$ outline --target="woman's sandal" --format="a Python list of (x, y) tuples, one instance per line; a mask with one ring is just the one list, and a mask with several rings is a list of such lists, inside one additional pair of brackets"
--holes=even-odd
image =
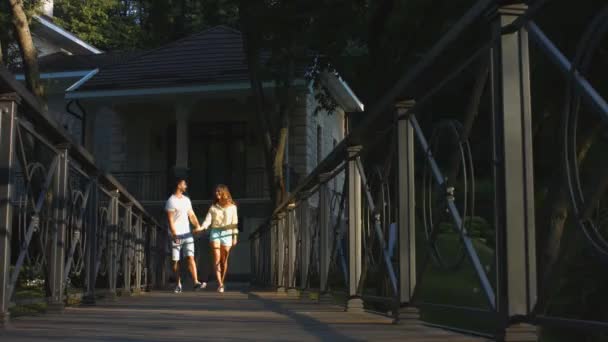
[(223, 284), (222, 286), (218, 287), (218, 292), (220, 293), (224, 293), (225, 288), (224, 288)]

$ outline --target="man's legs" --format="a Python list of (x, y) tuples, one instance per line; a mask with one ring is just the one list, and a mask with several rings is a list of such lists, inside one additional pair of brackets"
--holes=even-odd
[(181, 291), (181, 283), (180, 268), (179, 264), (181, 253), (181, 245), (180, 243), (176, 244), (175, 242), (172, 242), (172, 253), (173, 271), (175, 275), (176, 281), (176, 287), (174, 291), (176, 293), (180, 293)]
[(192, 278), (194, 282), (194, 284), (198, 284), (199, 283), (197, 275), (197, 270), (196, 263), (194, 257), (195, 256), (189, 256), (187, 257), (189, 270), (192, 276)]
[(181, 286), (181, 281), (180, 272), (179, 261), (177, 261), (173, 260), (173, 271), (175, 275), (176, 279), (176, 286), (182, 287)]
[(195, 246), (193, 237), (190, 237), (183, 240), (187, 262), (188, 264), (188, 268), (192, 277), (194, 284), (194, 290), (200, 289), (202, 284), (198, 280), (197, 274), (197, 270), (195, 258)]

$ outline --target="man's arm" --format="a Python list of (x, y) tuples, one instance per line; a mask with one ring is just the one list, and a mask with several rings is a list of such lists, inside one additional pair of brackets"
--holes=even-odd
[(174, 224), (174, 211), (167, 211), (167, 215), (169, 224), (170, 231), (174, 240), (175, 239), (177, 238), (177, 233)]
[(200, 226), (195, 229), (195, 232), (199, 232), (207, 229), (210, 227), (212, 220), (211, 209), (209, 209), (203, 222)]
[(200, 226), (200, 224), (197, 218), (197, 217), (193, 211), (194, 210), (189, 210), (188, 214), (190, 221), (196, 228), (195, 230), (199, 228)]

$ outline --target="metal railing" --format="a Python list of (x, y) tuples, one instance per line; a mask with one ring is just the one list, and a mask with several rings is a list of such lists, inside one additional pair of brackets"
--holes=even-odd
[[(166, 172), (150, 171), (143, 171), (140, 170), (136, 171), (112, 172), (113, 176), (136, 198), (145, 203), (152, 202), (165, 201), (171, 191), (171, 182)], [(242, 188), (237, 187), (232, 189), (234, 193), (245, 198), (268, 198), (268, 189), (266, 172), (264, 168), (246, 168), (246, 174), (245, 181)]]
[(163, 172), (137, 171), (131, 171), (129, 172), (114, 172), (113, 175), (132, 194), (141, 201), (159, 201), (166, 200), (169, 188), (167, 173)]
[(26, 303), (45, 303), (48, 309), (61, 309), (70, 298), (78, 297), (91, 305), (101, 295), (113, 297), (135, 293), (154, 287), (161, 287), (166, 282), (164, 273), (167, 250), (166, 230), (152, 218), (134, 196), (127, 191), (121, 183), (98, 167), (93, 158), (83, 147), (72, 141), (65, 131), (58, 127), (34, 96), (30, 93), (4, 68), (0, 66), (0, 321), (8, 321), (11, 308)]
[[(481, 0), (468, 10), (413, 68), (408, 71), (376, 104), (357, 127), (300, 183), (287, 200), (276, 208), (273, 215), (250, 236), (253, 282), (295, 294), (318, 290), (321, 300), (342, 298), (347, 310), (375, 309), (392, 314), (397, 322), (430, 317), (437, 311), (475, 318), (482, 326), (463, 327), (461, 323), (448, 323), (451, 327), (479, 331), (499, 340), (512, 340), (512, 335), (527, 341), (537, 338), (536, 325), (549, 328), (556, 326), (602, 335), (608, 333), (608, 324), (598, 319), (567, 319), (537, 312), (538, 298), (546, 295), (537, 283), (537, 273), (532, 128), (532, 106), (529, 38), (566, 78), (571, 99), (564, 130), (568, 179), (575, 219), (590, 247), (597, 251), (598, 258), (608, 250), (605, 238), (588, 213), (594, 208), (581, 189), (576, 154), (576, 128), (580, 106), (584, 105), (603, 119), (608, 118), (608, 104), (587, 79), (590, 56), (608, 32), (608, 6), (601, 9), (590, 24), (575, 61), (570, 62), (534, 22), (535, 16), (548, 1), (530, 1), (528, 6), (515, 2)], [(489, 87), (482, 87), (479, 96), (488, 93), (484, 110), (492, 116), (474, 127), (472, 122), (458, 122), (453, 115), (436, 115), (439, 102), (449, 94), (447, 87), (463, 74), (472, 70), (486, 70)], [(469, 51), (449, 61), (450, 70), (439, 66), (454, 49)], [(332, 194), (327, 183), (338, 176), (344, 190)], [(458, 298), (444, 298), (453, 289), (461, 291)], [(491, 190), (481, 193), (482, 186)], [(489, 210), (486, 202), (494, 202)]]

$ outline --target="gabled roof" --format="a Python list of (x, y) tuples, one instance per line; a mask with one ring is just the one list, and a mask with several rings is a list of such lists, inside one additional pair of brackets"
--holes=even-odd
[[(87, 70), (91, 70), (125, 62), (141, 54), (141, 51), (115, 51), (113, 52), (107, 52), (99, 54), (92, 54), (70, 55), (64, 52), (59, 52), (43, 56), (38, 58), (39, 69), (41, 73), (51, 73)], [(23, 72), (22, 68), (20, 65), (10, 70), (14, 73), (18, 74)]]
[(35, 23), (34, 28), (35, 34), (50, 41), (62, 46), (67, 50), (74, 54), (97, 54), (102, 53), (102, 51), (91, 45), (85, 42), (73, 34), (65, 30), (54, 23), (51, 17), (46, 16), (34, 15)]
[(242, 36), (240, 32), (225, 26), (217, 26), (142, 54), (126, 62), (109, 67), (100, 69), (98, 73), (80, 86), (74, 91), (95, 91), (128, 89), (167, 88), (194, 85), (249, 81), (248, 72), (245, 54), (243, 48)]

